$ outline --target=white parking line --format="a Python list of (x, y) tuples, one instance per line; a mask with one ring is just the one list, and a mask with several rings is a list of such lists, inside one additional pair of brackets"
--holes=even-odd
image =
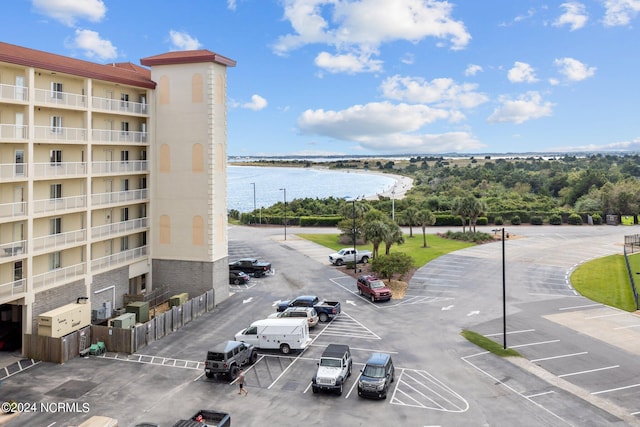
[(640, 327), (640, 324), (634, 324), (636, 325), (631, 325), (627, 326), (619, 327), (614, 328), (614, 330), (624, 329)]
[(606, 393), (623, 390), (638, 387), (640, 387), (640, 384), (635, 384), (627, 386), (611, 389), (594, 392), (590, 393), (593, 395), (597, 395), (601, 394)]
[(547, 341), (537, 342), (532, 343), (516, 345), (514, 346), (510, 346), (510, 348), (518, 348), (532, 346), (537, 345), (541, 345), (546, 344), (559, 342), (561, 340), (551, 340)]
[(545, 358), (533, 359), (529, 361), (536, 363), (535, 362), (550, 360), (562, 358), (588, 354), (588, 352), (584, 351), (586, 352), (581, 352), (561, 355), (548, 357)]
[[(511, 334), (524, 333), (529, 332), (533, 332), (536, 330), (534, 329), (529, 329), (525, 330), (511, 331), (507, 332), (507, 335)], [(498, 336), (502, 336), (503, 334), (503, 332), (498, 332), (500, 333), (485, 334), (486, 337)]]
[(559, 308), (559, 311), (569, 310), (573, 310), (581, 308), (587, 308), (592, 307), (603, 306), (603, 304), (590, 304), (586, 305), (574, 306)]
[(628, 315), (628, 313), (626, 312), (622, 312), (618, 313), (602, 315), (587, 317), (583, 320), (588, 320), (602, 318), (608, 317), (623, 316)]
[(571, 376), (578, 375), (595, 372), (611, 369), (617, 368), (621, 367), (618, 365), (614, 365), (612, 366), (611, 366), (599, 368), (589, 370), (581, 371), (559, 375), (557, 376), (560, 378)]
[(527, 398), (532, 398), (544, 395), (555, 393), (555, 391), (553, 390), (549, 390), (549, 391), (533, 394), (525, 396)]

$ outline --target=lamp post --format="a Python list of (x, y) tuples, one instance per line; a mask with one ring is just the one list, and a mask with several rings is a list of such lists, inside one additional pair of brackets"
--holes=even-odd
[(284, 240), (286, 240), (287, 236), (287, 215), (286, 217), (287, 209), (286, 189), (287, 188), (280, 188), (280, 190), (284, 192), (284, 216), (283, 220), (284, 228)]
[(502, 281), (503, 303), (503, 349), (507, 350), (506, 327), (506, 286), (505, 263), (505, 230), (506, 229), (502, 228)]
[(253, 190), (253, 203), (254, 211), (253, 209), (254, 225), (256, 222), (256, 186), (255, 182), (252, 182)]
[(395, 183), (394, 185), (391, 193), (392, 195), (392, 221), (395, 221)]
[(352, 205), (353, 227), (353, 233), (354, 265), (354, 276), (357, 276), (357, 261), (356, 246), (357, 242), (356, 233), (356, 216), (355, 203), (357, 199), (353, 199), (352, 201)]

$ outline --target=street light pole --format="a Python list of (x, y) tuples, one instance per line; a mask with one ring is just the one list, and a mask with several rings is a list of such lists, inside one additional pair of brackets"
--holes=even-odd
[(354, 276), (357, 276), (357, 261), (356, 246), (357, 242), (356, 233), (356, 216), (355, 203), (357, 199), (353, 199), (352, 201), (352, 205), (353, 227), (353, 233), (354, 265)]
[(395, 221), (395, 183), (394, 185), (391, 193), (392, 195), (392, 221)]
[(253, 213), (254, 223), (255, 225), (256, 213), (256, 195), (255, 182), (251, 182), (253, 183), (249, 183), (253, 186), (253, 206), (254, 208)]
[(507, 350), (506, 326), (506, 286), (505, 263), (505, 230), (506, 229), (502, 228), (502, 281), (503, 303), (503, 349)]
[(287, 238), (287, 215), (286, 217), (287, 209), (286, 189), (287, 188), (280, 188), (280, 190), (284, 192), (284, 216), (283, 220), (284, 226), (284, 240), (288, 239)]

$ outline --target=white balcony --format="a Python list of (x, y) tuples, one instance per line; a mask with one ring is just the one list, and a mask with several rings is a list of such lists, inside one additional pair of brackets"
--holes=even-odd
[(91, 234), (92, 239), (96, 239), (124, 233), (134, 232), (133, 231), (146, 229), (148, 226), (148, 218), (145, 217), (126, 221), (101, 225), (100, 226), (92, 227)]
[(94, 143), (104, 143), (127, 144), (131, 144), (135, 143), (140, 144), (147, 144), (148, 132), (134, 131), (109, 130), (103, 129), (92, 129), (92, 139)]
[(28, 128), (26, 125), (4, 124), (0, 124), (0, 140), (5, 141), (17, 141), (22, 142), (27, 140), (28, 132)]
[(61, 249), (66, 246), (79, 243), (86, 241), (86, 229), (81, 229), (68, 232), (55, 234), (39, 237), (33, 239), (33, 251), (50, 251), (56, 249)]
[(98, 110), (121, 113), (141, 114), (145, 115), (148, 114), (148, 107), (146, 103), (139, 103), (106, 98), (92, 97), (92, 107), (94, 110)]
[(54, 91), (42, 89), (35, 89), (35, 103), (38, 104), (62, 106), (86, 109), (86, 96), (66, 92)]
[(94, 207), (104, 205), (121, 203), (135, 201), (140, 201), (148, 199), (148, 189), (137, 189), (139, 190), (122, 191), (118, 192), (100, 193), (91, 195), (92, 199), (92, 204)]
[(142, 246), (136, 248), (114, 254), (104, 257), (95, 259), (91, 261), (92, 272), (94, 273), (99, 270), (103, 270), (129, 263), (145, 258), (147, 255), (147, 246)]
[(0, 99), (8, 101), (21, 101), (26, 102), (28, 99), (28, 88), (21, 86), (10, 85), (4, 84), (0, 84)]
[(81, 278), (85, 273), (86, 263), (80, 263), (78, 264), (53, 270), (33, 276), (33, 286), (35, 290), (41, 290), (65, 284)]
[(17, 241), (3, 244), (0, 244), (0, 258), (12, 258), (26, 253), (26, 239), (21, 241)]
[(148, 172), (148, 162), (145, 160), (134, 160), (132, 161), (114, 161), (92, 162), (92, 174), (118, 174), (125, 173)]
[(44, 163), (34, 163), (34, 177), (37, 178), (64, 177), (73, 177), (82, 176), (87, 173), (87, 164), (84, 162), (67, 162), (53, 163), (48, 162)]
[(10, 298), (15, 297), (26, 292), (26, 279), (21, 279), (16, 281), (0, 284), (0, 304), (3, 300), (7, 300)]
[(58, 213), (73, 209), (77, 209), (86, 207), (86, 195), (81, 195), (79, 196), (75, 196), (60, 198), (38, 200), (34, 200), (34, 214), (53, 213)]
[(27, 175), (27, 165), (23, 163), (14, 163), (12, 164), (0, 164), (0, 179), (4, 180), (21, 179), (25, 178)]
[(19, 202), (0, 204), (0, 218), (16, 218), (21, 217), (26, 215), (27, 203), (23, 201), (24, 202)]
[(83, 128), (55, 127), (56, 126), (34, 126), (35, 132), (34, 140), (39, 142), (41, 141), (45, 142), (52, 141), (73, 143), (74, 142), (86, 142), (87, 138), (87, 130)]

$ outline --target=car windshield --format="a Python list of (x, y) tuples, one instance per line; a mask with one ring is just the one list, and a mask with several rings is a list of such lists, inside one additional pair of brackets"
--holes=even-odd
[(341, 367), (341, 361), (338, 359), (333, 359), (323, 358), (322, 360), (321, 358), (320, 366), (331, 367)]
[(363, 376), (365, 376), (373, 378), (382, 378), (385, 376), (384, 373), (384, 368), (380, 366), (375, 366), (367, 365), (364, 370), (363, 372)]
[(372, 281), (370, 284), (371, 288), (374, 289), (384, 288), (385, 286), (384, 282), (380, 280), (375, 280), (377, 281)]

